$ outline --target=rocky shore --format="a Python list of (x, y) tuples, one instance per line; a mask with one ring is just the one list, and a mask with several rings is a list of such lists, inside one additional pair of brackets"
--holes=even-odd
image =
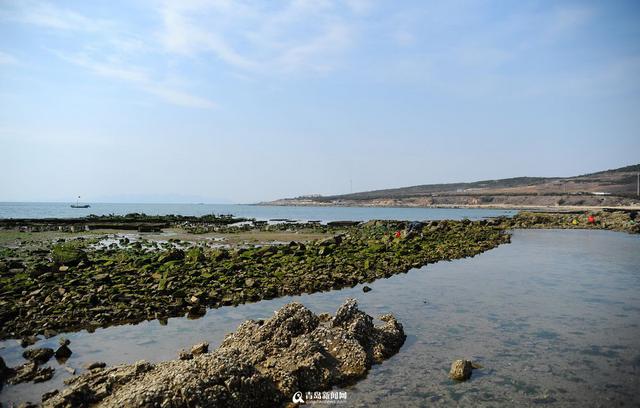
[[(640, 232), (637, 213), (632, 211), (540, 213), (522, 212), (513, 217), (502, 217), (486, 221), (435, 221), (420, 223), (389, 221), (373, 221), (365, 223), (303, 224), (288, 222), (272, 225), (261, 222), (230, 223), (231, 216), (220, 217), (147, 219), (140, 215), (102, 219), (101, 224), (128, 222), (137, 225), (161, 221), (184, 230), (186, 235), (197, 237), (211, 230), (222, 231), (231, 236), (247, 231), (269, 231), (271, 239), (281, 236), (294, 237), (309, 231), (324, 238), (310, 241), (268, 242), (257, 245), (213, 247), (197, 242), (171, 238), (164, 242), (149, 240), (110, 239), (107, 245), (97, 238), (88, 238), (67, 232), (71, 226), (84, 226), (79, 220), (37, 220), (32, 223), (22, 220), (3, 220), (0, 236), (13, 234), (15, 240), (5, 240), (0, 248), (0, 338), (23, 338), (35, 335), (53, 336), (59, 332), (102, 327), (117, 324), (187, 315), (194, 318), (204, 315), (207, 308), (231, 305), (288, 295), (337, 289), (386, 277), (434, 262), (472, 256), (509, 241), (508, 230), (516, 228), (571, 228), (604, 229), (636, 233)], [(27, 229), (64, 231), (40, 240), (21, 238), (50, 232), (19, 233)], [(95, 222), (92, 217), (84, 222)]]
[(584, 210), (594, 209), (598, 210), (606, 207), (622, 209), (627, 208), (640, 209), (640, 201), (639, 197), (617, 196), (612, 195), (602, 196), (575, 194), (488, 194), (441, 193), (431, 196), (368, 198), (370, 199), (332, 198), (292, 198), (260, 203), (258, 205), (285, 206), (308, 206), (381, 207), (434, 208), (474, 208), (497, 209), (526, 209), (530, 208), (543, 209), (554, 211), (571, 209)]
[[(305, 292), (309, 293), (351, 286), (404, 272), (429, 263), (475, 255), (510, 240), (509, 230), (526, 228), (601, 229), (640, 234), (638, 214), (632, 211), (613, 211), (545, 213), (521, 212), (514, 216), (472, 222), (468, 220), (454, 221), (407, 222), (392, 221), (342, 222), (325, 225), (314, 223), (296, 223), (289, 220), (276, 224), (243, 220), (241, 224), (202, 220), (170, 222), (168, 236), (197, 237), (194, 241), (171, 238), (159, 242), (154, 232), (135, 235), (87, 235), (69, 230), (63, 219), (30, 224), (23, 221), (11, 226), (6, 221), (0, 229), (0, 337), (20, 339), (26, 362), (18, 367), (7, 367), (0, 358), (0, 383), (42, 382), (51, 379), (55, 370), (45, 365), (49, 358), (66, 359), (71, 353), (68, 340), (61, 339), (59, 349), (32, 347), (42, 335), (49, 337), (63, 332), (152, 319), (163, 321), (172, 316), (200, 317), (210, 308)], [(106, 381), (103, 373), (112, 373), (129, 381), (147, 373), (156, 365), (143, 364), (101, 370), (105, 365), (95, 364), (83, 378), (97, 386), (109, 382), (109, 390), (125, 385)], [(116, 397), (96, 387), (89, 396), (86, 384), (76, 386), (72, 378), (70, 388), (82, 403), (94, 399), (109, 401)], [(256, 245), (236, 240), (225, 240), (222, 246), (216, 237), (213, 246), (206, 243), (211, 230), (231, 238), (245, 234), (269, 238)], [(168, 362), (166, 367), (183, 367), (174, 373), (200, 361), (207, 345), (200, 345), (191, 352), (181, 351), (180, 360), (188, 363)], [(73, 405), (66, 393), (51, 399)], [(300, 237), (298, 241), (282, 242), (276, 237)], [(138, 216), (130, 223), (145, 224), (146, 220)], [(347, 378), (343, 372), (335, 381), (339, 383)], [(262, 330), (261, 322), (250, 330)], [(186, 232), (176, 236), (177, 227)], [(81, 222), (75, 221), (70, 225), (81, 226)], [(233, 375), (225, 370), (219, 375)], [(41, 228), (36, 232), (19, 232)]]
[(524, 211), (511, 218), (501, 218), (501, 223), (505, 228), (538, 229), (600, 229), (617, 231), (635, 234), (640, 233), (640, 212), (633, 210), (629, 211), (613, 210), (585, 211), (541, 212), (530, 212)]
[(372, 317), (359, 310), (356, 301), (349, 298), (332, 317), (327, 314), (316, 315), (299, 303), (291, 303), (283, 307), (267, 320), (249, 320), (238, 327), (237, 331), (228, 335), (220, 347), (211, 353), (202, 352), (189, 359), (180, 359), (153, 364), (142, 361), (129, 365), (93, 369), (79, 376), (66, 379), (68, 387), (61, 391), (54, 391), (43, 396), (43, 406), (52, 408), (133, 406), (140, 407), (176, 407), (199, 406), (234, 407), (274, 407), (291, 403), (293, 394), (328, 390), (333, 386), (349, 384), (366, 375), (372, 364), (380, 363), (398, 352), (406, 338), (401, 324), (391, 315), (380, 316), (382, 324), (375, 326)]
[[(342, 288), (386, 277), (434, 262), (472, 256), (509, 241), (509, 236), (498, 221), (473, 222), (466, 220), (420, 223), (381, 221), (316, 226), (329, 237), (305, 243), (294, 241), (284, 244), (216, 248), (174, 239), (163, 243), (153, 241), (121, 239), (108, 245), (97, 245), (96, 241), (81, 237), (65, 239), (63, 234), (52, 241), (21, 240), (0, 249), (0, 338), (21, 338), (32, 335), (52, 336), (59, 332), (104, 327), (111, 325), (180, 316), (200, 317), (210, 308), (283, 296)], [(197, 225), (197, 228), (221, 228), (217, 226)], [(288, 229), (307, 228), (289, 224)], [(252, 226), (263, 230), (273, 226)], [(195, 227), (191, 221), (186, 227)]]

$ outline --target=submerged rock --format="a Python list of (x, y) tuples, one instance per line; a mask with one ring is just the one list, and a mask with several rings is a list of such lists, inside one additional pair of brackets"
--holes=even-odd
[(192, 359), (166, 361), (154, 365), (143, 361), (132, 365), (123, 365), (86, 373), (66, 380), (69, 387), (61, 392), (46, 399), (43, 403), (45, 407), (124, 406), (155, 406), (172, 407), (195, 406), (248, 407), (270, 407), (286, 404), (295, 392), (320, 391), (363, 377), (373, 363), (379, 363), (397, 352), (406, 339), (401, 324), (391, 315), (382, 316), (383, 325), (374, 326), (372, 318), (358, 309), (356, 301), (350, 298), (339, 309), (334, 318), (323, 320), (299, 303), (291, 303), (278, 310), (272, 318), (263, 321), (248, 320), (239, 326), (235, 333), (227, 335), (221, 346), (213, 352), (193, 355)]

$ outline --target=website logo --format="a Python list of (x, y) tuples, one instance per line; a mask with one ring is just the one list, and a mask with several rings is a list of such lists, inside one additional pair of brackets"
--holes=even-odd
[(302, 396), (302, 392), (299, 391), (294, 394), (292, 399), (293, 403), (304, 404), (305, 402)]

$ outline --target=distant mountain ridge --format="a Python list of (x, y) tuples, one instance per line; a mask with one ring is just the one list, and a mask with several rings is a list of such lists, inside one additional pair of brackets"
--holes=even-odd
[(486, 180), (462, 183), (429, 184), (397, 188), (368, 191), (348, 194), (325, 196), (307, 196), (278, 200), (268, 203), (275, 205), (356, 205), (379, 206), (523, 206), (639, 206), (637, 193), (640, 164), (571, 177), (518, 177), (495, 180)]

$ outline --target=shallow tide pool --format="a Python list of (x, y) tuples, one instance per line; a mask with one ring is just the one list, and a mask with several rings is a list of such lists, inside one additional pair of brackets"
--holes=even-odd
[[(207, 339), (214, 349), (227, 334), (248, 318), (265, 318), (282, 305), (293, 300), (301, 302), (316, 312), (333, 312), (348, 297), (357, 297), (362, 310), (375, 316), (393, 312), (404, 325), (408, 340), (398, 354), (382, 364), (374, 367), (363, 381), (347, 388), (347, 406), (426, 406), (441, 405), (478, 406), (514, 405), (591, 406), (638, 406), (640, 383), (640, 237), (616, 232), (568, 230), (517, 230), (511, 242), (473, 258), (434, 264), (370, 284), (372, 292), (362, 293), (362, 284), (350, 289), (285, 298), (211, 310), (201, 319), (173, 318), (165, 326), (156, 321), (64, 335), (71, 340), (72, 357), (63, 365), (82, 371), (84, 362), (103, 361), (110, 365), (143, 359), (157, 361), (177, 357), (177, 350)], [(54, 380), (40, 384), (5, 385), (0, 400), (6, 406), (22, 401), (38, 402), (42, 393), (61, 386), (63, 379), (71, 374), (53, 359)], [(485, 367), (474, 371), (470, 382), (456, 383), (447, 378), (449, 366), (456, 358), (469, 358)], [(22, 363), (22, 348), (13, 340), (0, 342), (0, 354), (10, 366)], [(56, 347), (58, 337), (37, 342), (38, 347)]]

